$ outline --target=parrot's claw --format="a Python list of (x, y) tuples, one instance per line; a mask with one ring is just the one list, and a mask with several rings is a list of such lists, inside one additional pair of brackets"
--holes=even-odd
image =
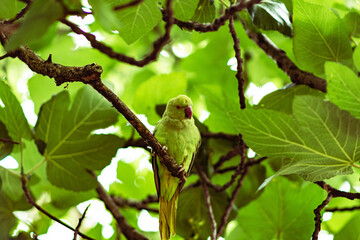
[(180, 173), (183, 177), (184, 178), (180, 179), (180, 183), (185, 183), (187, 181), (186, 172), (185, 168), (181, 165), (180, 165), (177, 171), (177, 175), (180, 175)]
[(164, 145), (163, 144), (162, 148), (164, 151), (168, 151), (168, 148)]

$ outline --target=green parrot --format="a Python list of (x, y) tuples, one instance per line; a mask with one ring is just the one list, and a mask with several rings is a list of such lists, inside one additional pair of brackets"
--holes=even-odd
[[(190, 98), (184, 95), (180, 95), (169, 100), (162, 118), (157, 124), (154, 131), (154, 135), (157, 139), (168, 151), (170, 155), (178, 164), (182, 166), (187, 173), (189, 175), (192, 168), (195, 156), (201, 141), (200, 133), (194, 122), (192, 115), (192, 102)], [(180, 192), (185, 182), (180, 182), (179, 178), (173, 177), (166, 167), (159, 160), (156, 155), (153, 155), (152, 162), (154, 173), (155, 183), (159, 199), (159, 225), (160, 235), (162, 240), (170, 238), (170, 234), (175, 235), (176, 214), (178, 198)]]

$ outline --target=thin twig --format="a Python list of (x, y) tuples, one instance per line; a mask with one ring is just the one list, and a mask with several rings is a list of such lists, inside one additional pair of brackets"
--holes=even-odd
[(79, 230), (81, 226), (82, 222), (84, 219), (88, 209), (89, 209), (89, 208), (91, 204), (89, 204), (86, 208), (81, 217), (79, 220), (78, 224), (75, 229), (74, 234), (74, 240), (78, 239), (77, 238), (77, 236), (79, 232)]
[(233, 135), (220, 132), (218, 133), (206, 132), (202, 132), (201, 135), (202, 138), (210, 138), (219, 139), (223, 139), (231, 141), (238, 141), (238, 137), (237, 135)]
[(27, 0), (26, 5), (21, 11), (17, 13), (15, 17), (11, 19), (3, 21), (2, 23), (9, 24), (11, 24), (23, 17), (29, 9), (32, 2), (33, 1), (28, 1)]
[(200, 164), (196, 164), (196, 166), (197, 172), (201, 180), (201, 184), (203, 189), (207, 210), (209, 217), (211, 228), (211, 240), (215, 240), (217, 239), (216, 236), (217, 226), (213, 211), (211, 204), (211, 201), (209, 192), (207, 186), (207, 184), (204, 177), (206, 177), (205, 173), (202, 170)]
[(165, 33), (156, 40), (153, 44), (153, 50), (142, 59), (137, 61), (135, 58), (127, 56), (123, 54), (115, 52), (112, 48), (96, 40), (96, 38), (93, 34), (85, 32), (72, 22), (71, 22), (66, 19), (62, 19), (61, 22), (70, 27), (74, 33), (82, 35), (89, 41), (92, 47), (107, 55), (108, 56), (121, 62), (127, 63), (135, 66), (142, 67), (156, 60), (163, 47), (169, 42), (170, 38), (170, 32), (174, 22), (173, 16), (173, 12), (171, 7), (172, 3), (172, 0), (167, 0), (166, 7), (167, 19), (166, 17)]
[(19, 142), (14, 141), (10, 139), (0, 138), (0, 142), (10, 143), (15, 144), (19, 144)]
[[(248, 8), (252, 7), (252, 6), (261, 2), (261, 0), (257, 0), (243, 1), (243, 0), (239, 3), (233, 5), (226, 9), (223, 15), (215, 19), (213, 23), (209, 24), (200, 23), (196, 22), (187, 22), (181, 21), (177, 19), (174, 19), (174, 24), (178, 25), (181, 28), (185, 28), (189, 30), (193, 30), (201, 32), (207, 32), (216, 31), (222, 26), (226, 23), (226, 21), (230, 19), (235, 13)], [(166, 11), (162, 11), (163, 15), (163, 20), (166, 21), (167, 14)]]
[(316, 240), (318, 239), (318, 235), (321, 229), (321, 210), (329, 203), (333, 196), (329, 193), (327, 196), (327, 198), (314, 210), (315, 218), (314, 217), (315, 223), (315, 229), (312, 235), (312, 240)]
[[(127, 221), (124, 217), (120, 212), (117, 206), (114, 201), (111, 197), (106, 191), (101, 184), (97, 181), (97, 187), (96, 190), (100, 199), (103, 201), (106, 207), (111, 213), (112, 214), (121, 230), (121, 232), (125, 235), (127, 239), (134, 240), (146, 240), (149, 238), (147, 238), (138, 232), (131, 226), (129, 225)], [(90, 171), (88, 172), (97, 180), (97, 177), (94, 172)]]
[(236, 145), (235, 147), (225, 154), (220, 157), (218, 161), (214, 164), (214, 171), (217, 172), (222, 165), (227, 161), (240, 154), (240, 150), (239, 145)]
[[(249, 159), (249, 161), (245, 163), (245, 167), (248, 167), (259, 164), (263, 161), (267, 159), (267, 157), (263, 157), (256, 160), (253, 160)], [(217, 173), (221, 174), (224, 173), (231, 171), (235, 171), (236, 170), (238, 166), (233, 166), (224, 168), (218, 170)]]
[(233, 205), (237, 196), (237, 195), (248, 172), (248, 167), (245, 167), (245, 168), (241, 176), (238, 180), (237, 184), (233, 192), (232, 193), (231, 198), (225, 211), (221, 219), (221, 222), (217, 232), (217, 238), (219, 238), (225, 229), (226, 225), (227, 225), (227, 221), (233, 207)]
[(332, 208), (326, 208), (325, 211), (328, 212), (340, 212), (349, 211), (360, 210), (360, 206), (356, 206), (352, 207), (348, 207), (340, 208), (336, 207)]
[(156, 213), (159, 213), (159, 210), (156, 208), (152, 208), (148, 206), (149, 203), (153, 203), (158, 202), (158, 197), (154, 195), (150, 195), (152, 196), (149, 196), (145, 199), (141, 201), (131, 201), (131, 200), (120, 197), (121, 196), (112, 197), (117, 206), (122, 208), (129, 207), (131, 207), (140, 210), (144, 209), (145, 210)]
[[(51, 219), (55, 221), (69, 229), (75, 232), (75, 229), (59, 219), (48, 212), (38, 205), (32, 197), (30, 192), (27, 186), (27, 180), (26, 176), (22, 173), (21, 179), (23, 191), (24, 191), (25, 195), (26, 198), (29, 203), (45, 215)], [(78, 232), (78, 235), (85, 239), (94, 240), (94, 239), (80, 232)]]
[(240, 107), (241, 109), (245, 109), (246, 107), (245, 97), (244, 92), (244, 88), (243, 69), (243, 60), (241, 56), (241, 50), (239, 44), (239, 39), (237, 36), (234, 25), (234, 21), (233, 16), (229, 19), (229, 28), (233, 41), (233, 46), (235, 53), (235, 57), (237, 61), (237, 70), (236, 77), (238, 81), (238, 91)]

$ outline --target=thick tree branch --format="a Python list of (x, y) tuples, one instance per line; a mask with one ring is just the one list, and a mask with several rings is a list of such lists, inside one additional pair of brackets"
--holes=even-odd
[(122, 208), (129, 207), (131, 207), (140, 210), (144, 209), (145, 210), (156, 213), (159, 213), (159, 210), (156, 208), (152, 208), (147, 205), (150, 203), (154, 203), (158, 202), (158, 197), (154, 195), (151, 195), (142, 201), (134, 201), (120, 197), (121, 196), (113, 197), (112, 197), (117, 206)]
[[(147, 238), (141, 234), (136, 231), (132, 226), (130, 226), (124, 217), (120, 212), (116, 204), (112, 198), (108, 194), (101, 184), (97, 181), (98, 185), (96, 189), (97, 192), (99, 197), (104, 203), (106, 207), (111, 213), (112, 214), (121, 230), (121, 232), (125, 235), (127, 239), (132, 240), (147, 240)], [(90, 174), (97, 180), (97, 176), (93, 172), (89, 171)]]
[[(214, 22), (210, 24), (207, 24), (195, 22), (187, 22), (181, 21), (177, 19), (174, 19), (174, 24), (178, 25), (181, 29), (185, 28), (189, 30), (193, 30), (201, 32), (207, 32), (216, 31), (222, 26), (226, 23), (226, 21), (230, 19), (235, 13), (248, 8), (252, 7), (252, 6), (261, 2), (261, 0), (254, 0), (246, 1), (242, 0), (239, 4), (235, 4), (226, 9), (223, 15), (214, 20)], [(162, 11), (163, 15), (163, 20), (166, 21), (168, 16), (166, 12), (167, 11)]]
[(325, 92), (327, 91), (327, 84), (325, 79), (320, 78), (316, 76), (311, 73), (300, 70), (288, 57), (284, 51), (278, 48), (266, 37), (262, 34), (253, 32), (247, 29), (247, 33), (250, 38), (269, 56), (276, 61), (278, 67), (282, 70), (289, 76), (291, 81), (296, 84), (301, 84), (306, 85), (312, 88)]

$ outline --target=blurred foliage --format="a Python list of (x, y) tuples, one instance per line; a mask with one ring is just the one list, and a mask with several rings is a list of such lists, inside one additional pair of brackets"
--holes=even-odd
[[(68, 66), (82, 66), (95, 62), (103, 67), (102, 79), (151, 129), (156, 124), (167, 101), (178, 94), (186, 94), (193, 100), (196, 123), (201, 132), (221, 132), (235, 135), (242, 134), (248, 147), (255, 151), (255, 159), (264, 156), (272, 157), (257, 165), (251, 166), (231, 207), (230, 222), (223, 236), (228, 239), (309, 239), (314, 227), (313, 211), (325, 198), (324, 191), (303, 179), (313, 181), (333, 177), (326, 181), (336, 188), (347, 186), (352, 191), (359, 191), (360, 130), (360, 81), (359, 77), (360, 63), (360, 6), (356, 0), (307, 1), (301, 0), (268, 0), (235, 15), (235, 28), (240, 42), (248, 109), (240, 112), (235, 54), (227, 23), (215, 32), (200, 33), (173, 26), (171, 33), (171, 41), (164, 47), (156, 61), (141, 68), (119, 62), (92, 48), (86, 40), (58, 21), (68, 9), (76, 13), (67, 18), (118, 52), (140, 59), (151, 51), (153, 42), (165, 31), (160, 8), (165, 7), (165, 1), (146, 0), (136, 6), (116, 11), (112, 8), (130, 0), (90, 0), (88, 4), (78, 0), (35, 0), (24, 17), (16, 21), (20, 26), (0, 50), (1, 55), (22, 45), (27, 45), (45, 60), (51, 54), (53, 62)], [(129, 123), (103, 98), (91, 88), (80, 83), (58, 86), (48, 77), (33, 73), (19, 59), (5, 58), (0, 61), (0, 137), (14, 142), (0, 141), (0, 239), (30, 239), (31, 232), (41, 235), (47, 233), (53, 222), (30, 206), (25, 199), (20, 180), (20, 164), (29, 176), (28, 185), (33, 196), (44, 209), (75, 226), (82, 213), (79, 206), (97, 198), (94, 179), (87, 173), (87, 169), (96, 170), (110, 194), (138, 202), (156, 193), (148, 152), (138, 148), (123, 148), (127, 141), (140, 139)], [(177, 234), (173, 239), (207, 239), (211, 229), (202, 187), (190, 185), (199, 181), (194, 170), (179, 199), (177, 223)], [(304, 86), (289, 85), (290, 79), (262, 49), (248, 37), (242, 22), (248, 29), (264, 34), (300, 68), (328, 80), (328, 94)], [(226, 0), (173, 0), (174, 16), (183, 21), (211, 22), (224, 13), (224, 9), (235, 2)], [(197, 158), (213, 184), (222, 185), (229, 181), (234, 171), (220, 173), (215, 171), (213, 165), (239, 143), (234, 141), (204, 138)], [(359, 214), (354, 211), (334, 212), (330, 220), (322, 222), (322, 227), (336, 239), (359, 239)], [(107, 217), (94, 219), (89, 216), (85, 218), (81, 231), (96, 239), (119, 239), (115, 220), (105, 221)], [(150, 239), (160, 239), (157, 229), (146, 229), (141, 223), (141, 211), (126, 206), (120, 210), (130, 224)], [(214, 215), (218, 225), (235, 187), (236, 182), (221, 194), (209, 188)], [(27, 4), (14, 0), (1, 0), (0, 20), (10, 20)], [(350, 207), (359, 205), (360, 201), (336, 198), (330, 202), (329, 207)], [(220, 169), (237, 166), (241, 158), (237, 155), (227, 160)], [(259, 185), (275, 174), (300, 174), (275, 178), (263, 189), (258, 191)], [(269, 86), (279, 89), (268, 94), (256, 105), (255, 99)], [(157, 223), (157, 213), (150, 212), (148, 222)], [(151, 203), (151, 207), (157, 207), (157, 203)], [(27, 227), (26, 233), (20, 223)]]

